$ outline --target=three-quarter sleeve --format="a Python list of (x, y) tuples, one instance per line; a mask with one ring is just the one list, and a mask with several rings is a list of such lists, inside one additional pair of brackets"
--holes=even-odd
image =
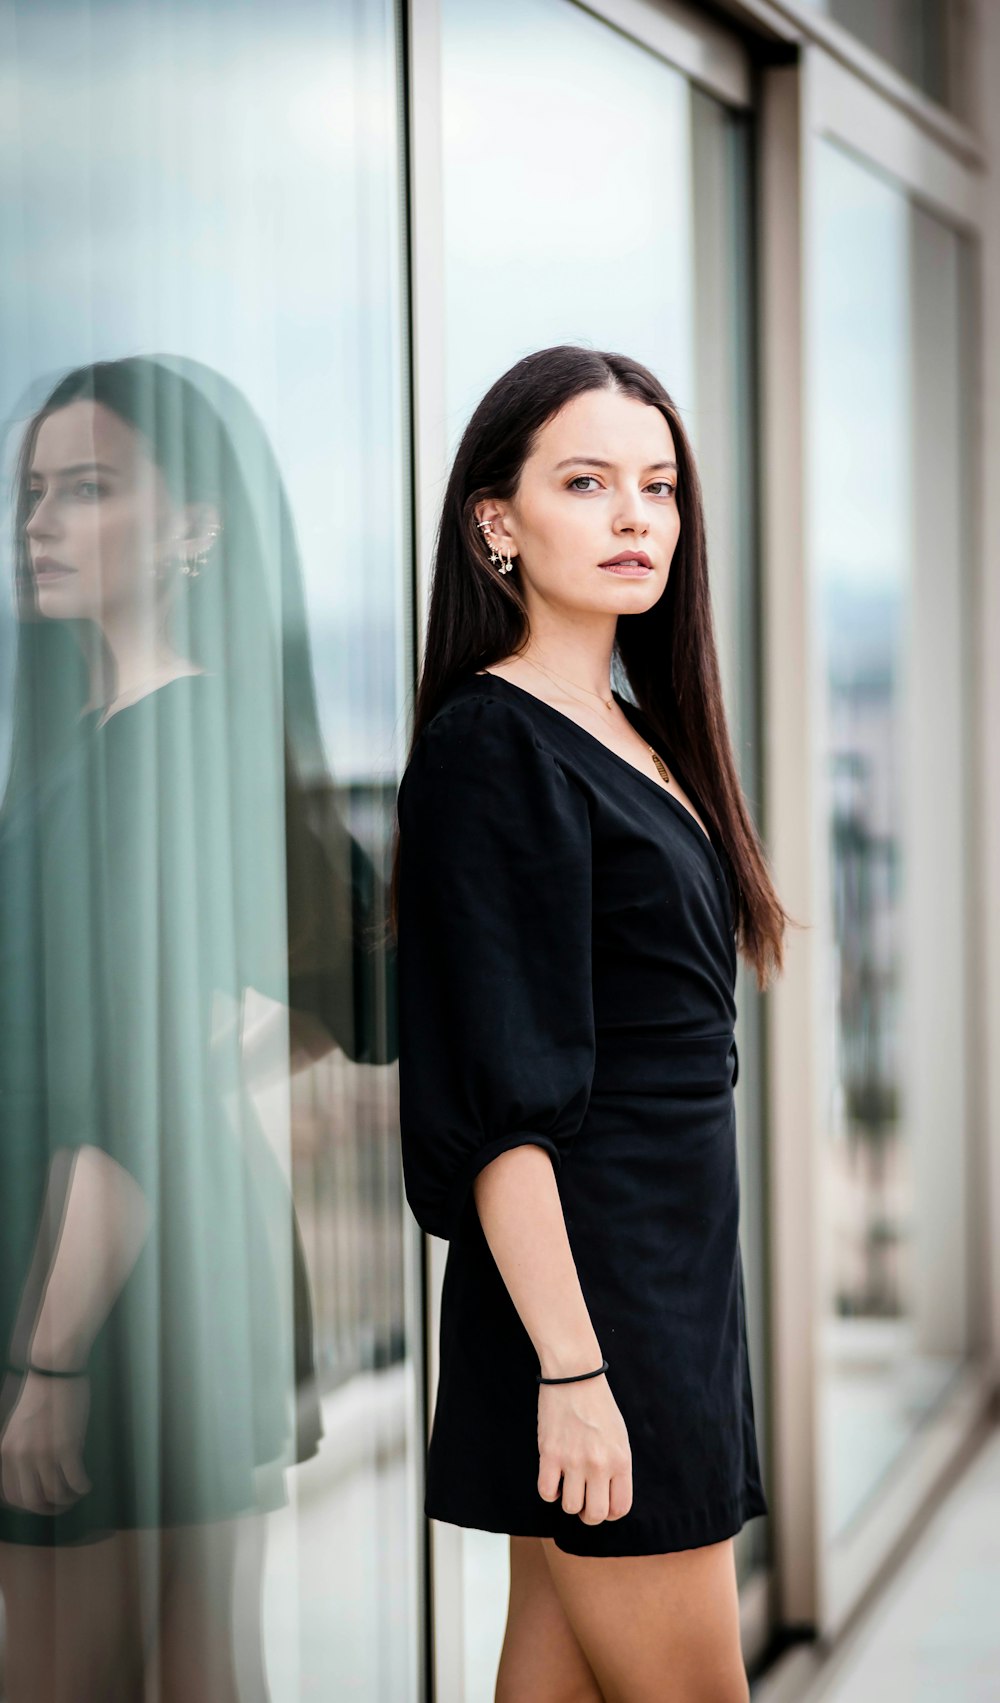
[(420, 734), (399, 789), (399, 899), (397, 941), (400, 1111), (404, 1182), (409, 1205), (422, 1229), (450, 1240), (459, 1226), (477, 1172), (505, 1150), (527, 1143), (544, 1147), (557, 1170), (587, 1110), (595, 1060), (591, 954), (592, 918), (590, 821), (586, 795), (538, 741), (528, 716), (514, 705), (476, 697), (445, 706)]

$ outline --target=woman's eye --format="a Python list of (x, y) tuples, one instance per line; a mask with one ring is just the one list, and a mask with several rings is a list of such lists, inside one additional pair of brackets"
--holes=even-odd
[[(581, 483), (589, 480), (595, 482), (595, 476), (582, 475), (576, 477), (570, 481), (567, 487), (569, 489), (578, 488)], [(667, 493), (672, 495), (676, 491), (676, 486), (669, 481), (655, 481), (650, 488), (655, 488), (658, 486), (664, 489)]]
[(98, 481), (82, 480), (77, 482), (77, 484), (75, 488), (78, 494), (84, 495), (90, 497), (99, 495), (101, 491), (101, 487)]

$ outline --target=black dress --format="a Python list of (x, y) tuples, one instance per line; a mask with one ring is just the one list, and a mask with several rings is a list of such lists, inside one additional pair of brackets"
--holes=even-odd
[[(311, 1387), (298, 1329), (304, 1274), (291, 1197), (244, 1080), (238, 1018), (243, 990), (250, 986), (283, 1003), (287, 996), (285, 893), (280, 784), (261, 753), (236, 785), (232, 719), (223, 681), (206, 675), (177, 678), (100, 725), (93, 714), (82, 719), (60, 762), (33, 780), (0, 817), (0, 1339), (5, 1362), (16, 1343), (51, 1161), (60, 1149), (95, 1147), (119, 1163), (139, 1187), (150, 1212), (150, 1227), (133, 1268), (97, 1335), (88, 1361), (90, 1402), (82, 1460), (93, 1488), (58, 1515), (38, 1514), (0, 1500), (0, 1540), (52, 1546), (92, 1541), (113, 1530), (207, 1522), (285, 1504), (284, 1467), (315, 1452), (320, 1426), (296, 1398)], [(21, 1381), (11, 1373), (0, 1382), (0, 1429), (17, 1395)]]
[[(733, 1085), (736, 1081), (734, 916), (723, 851), (667, 789), (558, 710), (503, 677), (474, 673), (459, 683), (422, 732), (400, 784), (399, 992), (401, 1129), (406, 1196), (421, 1227), (450, 1241), (441, 1301), (440, 1376), (428, 1458), (425, 1512), (456, 1525), (554, 1540), (567, 1553), (606, 1556), (666, 1552), (722, 1541), (768, 1508), (761, 1482), (746, 1343)], [(472, 1179), (496, 1155), (525, 1142), (542, 1146), (553, 1162), (574, 1260), (633, 1452), (633, 1506), (624, 1518), (591, 1526), (537, 1494), (537, 1356), (493, 1259), (476, 1211)], [(651, 738), (638, 709), (616, 693), (633, 726)]]

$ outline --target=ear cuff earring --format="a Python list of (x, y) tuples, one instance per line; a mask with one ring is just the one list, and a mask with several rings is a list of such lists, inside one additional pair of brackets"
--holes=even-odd
[[(487, 535), (490, 547), (490, 563), (503, 563), (503, 558), (499, 551), (495, 551), (491, 523), (489, 521), (477, 523), (478, 528), (484, 531)], [(498, 571), (501, 575), (510, 572), (513, 565), (509, 544), (506, 548), (507, 559), (506, 564), (499, 566)]]
[[(218, 524), (212, 524), (207, 529), (207, 543), (190, 558), (182, 548), (174, 558), (174, 565), (185, 577), (194, 578), (198, 577), (206, 566), (213, 546), (222, 529)], [(149, 570), (151, 577), (158, 580), (164, 578), (169, 569), (155, 562)]]
[(190, 577), (199, 577), (202, 570), (207, 565), (208, 555), (220, 530), (219, 526), (213, 525), (208, 528), (208, 543), (201, 551), (197, 552), (193, 559), (184, 557), (181, 569), (182, 573)]

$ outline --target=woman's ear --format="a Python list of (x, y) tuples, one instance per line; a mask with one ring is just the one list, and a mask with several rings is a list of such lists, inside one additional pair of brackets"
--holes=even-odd
[(503, 511), (495, 499), (486, 499), (475, 508), (475, 518), (477, 526), (484, 527), (488, 525), (490, 530), (483, 533), (488, 543), (497, 546), (510, 544), (514, 545), (515, 541), (507, 528)]
[(205, 501), (185, 504), (181, 512), (179, 529), (175, 533), (175, 549), (181, 571), (190, 576), (196, 576), (209, 564), (213, 547), (222, 530), (221, 516), (217, 504)]
[(197, 503), (185, 505), (185, 541), (190, 552), (201, 555), (209, 552), (222, 530), (221, 516), (218, 507), (215, 503), (205, 501)]

